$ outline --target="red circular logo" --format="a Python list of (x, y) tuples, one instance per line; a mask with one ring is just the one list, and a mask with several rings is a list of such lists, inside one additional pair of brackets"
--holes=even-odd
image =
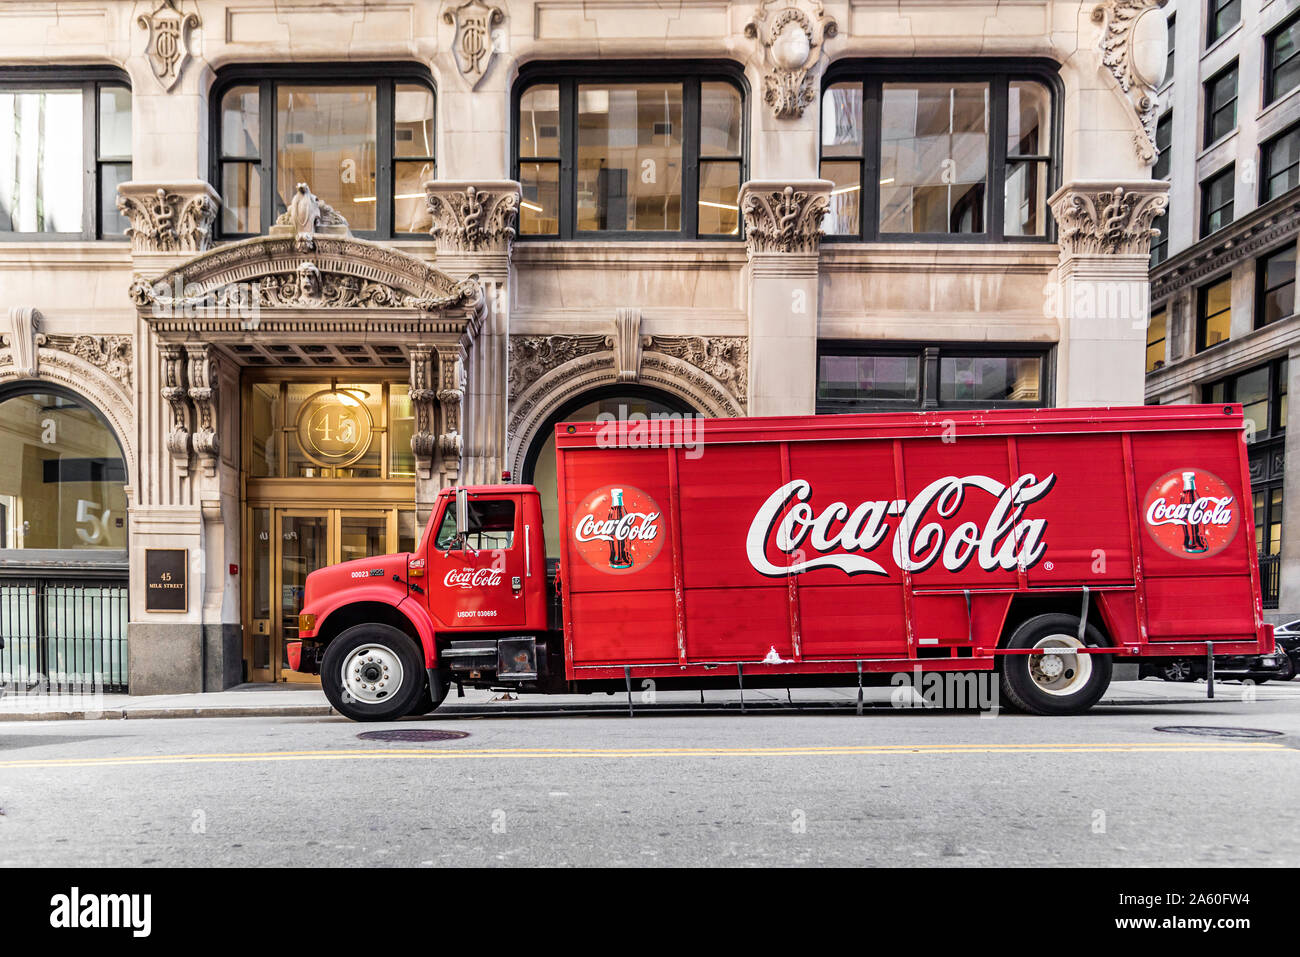
[(1154, 482), (1147, 493), (1143, 505), (1143, 521), (1152, 538), (1166, 551), (1180, 557), (1196, 559), (1209, 557), (1219, 553), (1234, 540), (1241, 522), (1241, 506), (1227, 484), (1213, 473), (1193, 468), (1179, 468), (1167, 472)]
[(637, 488), (626, 485), (602, 486), (588, 494), (577, 507), (572, 527), (573, 547), (591, 566), (605, 573), (620, 575), (639, 571), (653, 562), (662, 547), (666, 532), (661, 510), (650, 496)]

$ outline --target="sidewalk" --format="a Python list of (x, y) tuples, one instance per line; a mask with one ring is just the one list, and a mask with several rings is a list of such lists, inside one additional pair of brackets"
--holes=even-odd
[[(222, 692), (134, 697), (122, 694), (95, 696), (32, 696), (8, 694), (0, 697), (0, 721), (23, 721), (219, 717), (305, 717), (335, 715), (319, 688), (247, 683)], [(511, 711), (536, 714), (570, 711), (622, 713), (627, 707), (626, 695), (524, 695), (513, 701), (495, 701), (493, 692), (468, 690), (462, 699), (453, 692), (434, 715), (481, 715)], [(1206, 683), (1174, 683), (1150, 680), (1113, 682), (1099, 706), (1141, 706), (1206, 703)], [(797, 706), (851, 707), (856, 702), (856, 688), (794, 689), (789, 698)], [(660, 692), (654, 705), (643, 702), (641, 692), (634, 688), (633, 704), (637, 711), (674, 710), (700, 706), (700, 692), (691, 691)], [(1300, 699), (1300, 680), (1282, 684), (1272, 682), (1251, 688), (1256, 700)], [(744, 692), (745, 706), (761, 710), (788, 704), (785, 690), (763, 689)], [(1247, 688), (1238, 682), (1216, 682), (1216, 702), (1240, 702)], [(740, 692), (711, 690), (703, 694), (707, 706), (740, 707)], [(892, 688), (872, 687), (863, 692), (867, 707), (888, 707)]]

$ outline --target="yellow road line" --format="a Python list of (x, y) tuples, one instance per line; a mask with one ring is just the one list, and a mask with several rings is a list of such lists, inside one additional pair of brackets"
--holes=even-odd
[(855, 756), (932, 754), (1199, 753), (1233, 751), (1287, 751), (1288, 745), (1269, 742), (1142, 742), (984, 745), (976, 744), (748, 747), (728, 748), (449, 748), (429, 749), (415, 748), (354, 749), (142, 755), (93, 758), (19, 759), (0, 761), (0, 768), (41, 768), (333, 760), (521, 758), (581, 758), (710, 757)]

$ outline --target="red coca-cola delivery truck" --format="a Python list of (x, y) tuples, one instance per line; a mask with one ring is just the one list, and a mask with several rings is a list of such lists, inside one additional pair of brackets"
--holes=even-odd
[(319, 675), (332, 706), (354, 720), (384, 720), (435, 709), (453, 684), (553, 694), (621, 690), (650, 678), (658, 688), (830, 686), (913, 669), (998, 673), (1004, 703), (1037, 714), (1078, 713), (1100, 700), (1118, 660), (1271, 653), (1274, 637), (1263, 619), (1240, 405), (1004, 410), (833, 416), (560, 424), (556, 433), (560, 551), (557, 571), (548, 569), (539, 492), (528, 484), (449, 488), (441, 491), (416, 552), (346, 562), (308, 575), (291, 667)]

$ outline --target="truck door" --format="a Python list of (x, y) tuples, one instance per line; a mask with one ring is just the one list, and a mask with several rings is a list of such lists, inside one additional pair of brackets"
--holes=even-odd
[(427, 605), (440, 628), (459, 630), (479, 629), (484, 630), (523, 626), (525, 619), (523, 580), (525, 537), (521, 532), (522, 510), (519, 494), (470, 493), (468, 505), (468, 536), (462, 547), (456, 543), (455, 496), (444, 494), (427, 557)]

